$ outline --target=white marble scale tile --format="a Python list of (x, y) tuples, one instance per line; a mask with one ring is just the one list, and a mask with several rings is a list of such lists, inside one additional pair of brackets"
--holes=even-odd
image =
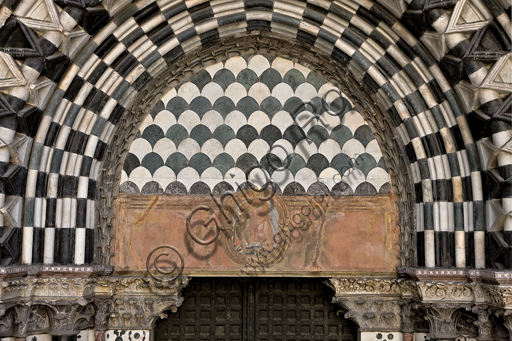
[(173, 182), (180, 181), (189, 191), (196, 182), (204, 182), (211, 190), (223, 180), (235, 188), (248, 179), (261, 186), (268, 178), (276, 182), (282, 191), (292, 182), (298, 183), (307, 191), (310, 186), (319, 181), (332, 190), (343, 181), (343, 188), (352, 188), (342, 193), (375, 194), (390, 181), (379, 146), (361, 114), (352, 108), (350, 101), (338, 88), (304, 66), (279, 57), (272, 60), (263, 55), (255, 55), (248, 58), (236, 57), (209, 66), (164, 95), (159, 106), (165, 108), (145, 118), (126, 158), (121, 181), (123, 189), (131, 193), (154, 194), (141, 191), (146, 183), (156, 182), (158, 186), (151, 185), (144, 188), (159, 188), (160, 194)]

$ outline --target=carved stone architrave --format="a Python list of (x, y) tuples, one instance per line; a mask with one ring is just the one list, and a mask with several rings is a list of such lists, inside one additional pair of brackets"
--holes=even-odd
[[(111, 275), (99, 277), (36, 277), (30, 276), (4, 279), (0, 285), (0, 337), (24, 337), (35, 334), (73, 335), (84, 329), (93, 328), (98, 331), (113, 329), (152, 329), (158, 317), (165, 317), (165, 311), (176, 312), (183, 302), (181, 293), (189, 280), (184, 276), (170, 280), (141, 276), (121, 276)], [(335, 292), (333, 302), (341, 306), (346, 317), (355, 321), (363, 332), (386, 331), (397, 331), (408, 333), (429, 331), (428, 336), (439, 340), (460, 336), (475, 338), (482, 341), (495, 339), (506, 333), (504, 327), (496, 329), (496, 321), (512, 330), (512, 287), (508, 285), (495, 285), (483, 282), (398, 279), (371, 278), (367, 279), (341, 278), (331, 278), (329, 284)]]

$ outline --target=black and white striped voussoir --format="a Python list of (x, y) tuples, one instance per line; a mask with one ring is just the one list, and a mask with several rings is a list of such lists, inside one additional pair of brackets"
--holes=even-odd
[[(104, 11), (89, 9), (81, 10), (82, 19), (78, 17), (77, 6), (66, 12), (95, 35), (71, 63), (66, 73), (51, 80), (60, 81), (42, 116), (38, 131), (34, 138), (25, 191), (24, 238), (28, 249), (23, 251), (25, 263), (47, 262), (76, 263), (92, 262), (92, 233), (94, 226), (95, 184), (99, 168), (110, 139), (124, 112), (135, 95), (158, 74), (163, 65), (172, 65), (177, 58), (197, 48), (214, 45), (222, 38), (257, 30), (271, 32), (284, 39), (294, 39), (314, 47), (331, 56), (337, 62), (350, 68), (380, 98), (405, 146), (415, 183), (419, 230), (427, 238), (434, 236), (435, 242), (429, 245), (442, 245), (432, 261), (431, 250), (424, 253), (430, 257), (419, 261), (428, 266), (457, 265), (447, 240), (454, 231), (465, 231), (467, 235), (465, 261), (471, 266), (472, 231), (484, 231), (484, 206), (477, 143), (472, 137), (473, 124), (469, 125), (454, 84), (444, 77), (439, 64), (419, 40), (393, 15), (377, 4), (341, 6), (336, 3), (323, 3), (319, 6), (307, 2), (255, 1), (232, 1), (229, 6), (213, 3), (181, 2), (171, 6), (164, 2), (136, 2), (127, 6), (107, 23)], [(430, 6), (430, 1), (415, 1), (410, 4), (412, 10), (426, 10), (425, 19), (430, 25), (447, 13), (443, 9)], [(490, 96), (482, 104), (482, 109), (490, 118), (504, 103), (498, 96)], [(48, 61), (58, 48), (40, 39), (39, 48)], [(465, 71), (469, 76), (482, 71), (481, 61), (465, 62)], [(471, 45), (461, 42), (451, 50), (457, 58), (463, 59)], [(23, 109), (26, 100), (6, 95), (7, 102), (17, 112)], [(496, 1), (497, 7), (490, 9), (500, 23), (506, 13)], [(33, 63), (34, 71), (41, 73), (42, 67)], [(478, 255), (477, 267), (482, 267), (482, 256)], [(16, 124), (26, 130), (30, 124)]]
[[(185, 52), (186, 42), (198, 37), (197, 46), (202, 45), (201, 36), (212, 30), (200, 32), (201, 25), (209, 21), (217, 22), (215, 30), (219, 31), (222, 26), (231, 22), (212, 15), (215, 11), (204, 4), (188, 9), (182, 4), (163, 11), (153, 4), (136, 12), (135, 5), (125, 11), (124, 16), (131, 11), (137, 24), (128, 34), (116, 35), (115, 31), (105, 37), (104, 41), (98, 44), (93, 40), (86, 49), (90, 51), (94, 48), (94, 54), (83, 53), (73, 64), (83, 67), (91, 65), (92, 71), (82, 76), (76, 74), (63, 96), (64, 100), (72, 101), (97, 115), (101, 111), (104, 104), (111, 99), (120, 100), (123, 93), (129, 88), (135, 90), (123, 79), (138, 65), (142, 65), (140, 74), (147, 74), (147, 68), (152, 62), (162, 59), (169, 64)], [(296, 29), (295, 38), (314, 45), (318, 39), (326, 41), (334, 58), (346, 65), (353, 64), (361, 65), (365, 73), (362, 79), (375, 87), (370, 74), (377, 72), (371, 60), (357, 50), (362, 46), (371, 45), (383, 41), (388, 54), (380, 57), (381, 63), (385, 60), (393, 60), (387, 63), (395, 66), (395, 74), (401, 73), (399, 66), (415, 70), (412, 66), (407, 67), (412, 61), (409, 57), (414, 57), (415, 50), (419, 51), (428, 68), (434, 63), (427, 53), (417, 46), (409, 47), (400, 37), (390, 43), (379, 30), (372, 29), (370, 37), (355, 25), (351, 23), (337, 36), (322, 28), (325, 22), (325, 11), (329, 11), (348, 21), (352, 20), (356, 15), (334, 4), (320, 12), (304, 3), (303, 20), (319, 28), (317, 36), (299, 29), (301, 20), (278, 13), (269, 13), (267, 6), (264, 12), (258, 7), (249, 7), (246, 1), (239, 11), (247, 17), (253, 11), (265, 20), (260, 20), (260, 26), (272, 31), (272, 21)], [(417, 92), (409, 90), (406, 97), (402, 98), (390, 83), (379, 84), (393, 101), (408, 111), (410, 116), (422, 115), (429, 108), (420, 100)], [(367, 17), (373, 17), (373, 24), (383, 22), (393, 26), (397, 21), (376, 5), (368, 9), (357, 9)], [(164, 18), (170, 21), (172, 17), (187, 11), (190, 19), (196, 26), (181, 32), (171, 25), (162, 25)], [(97, 88), (96, 85), (106, 73), (114, 74), (120, 78), (120, 86), (109, 94)], [(136, 57), (128, 47), (131, 42), (144, 39), (154, 51), (144, 58)], [(340, 41), (344, 42), (349, 50), (354, 49), (351, 55), (332, 45)], [(176, 46), (165, 53), (159, 52), (174, 39)], [(426, 85), (415, 74), (412, 78), (417, 82), (411, 86)], [(409, 62), (397, 63), (392, 57), (398, 55)], [(443, 93), (447, 98), (453, 97), (450, 89), (446, 89)], [(395, 75), (384, 73), (384, 77), (389, 80)], [(409, 131), (413, 138), (420, 138), (416, 132)], [(79, 190), (69, 190), (71, 197)], [(243, 21), (243, 15), (239, 15), (235, 20)], [(428, 171), (423, 173), (424, 179), (429, 177)], [(247, 29), (251, 29), (251, 22), (247, 21)], [(81, 155), (79, 150), (74, 150), (73, 154)], [(440, 150), (440, 146), (434, 146), (432, 150)], [(64, 202), (74, 198), (62, 198)], [(376, 43), (371, 36), (378, 38)], [(456, 115), (461, 110), (455, 109)], [(319, 19), (324, 14), (324, 20)], [(53, 114), (48, 111), (47, 116)]]

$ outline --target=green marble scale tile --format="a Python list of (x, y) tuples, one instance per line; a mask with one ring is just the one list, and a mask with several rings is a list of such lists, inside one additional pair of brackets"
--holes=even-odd
[(220, 69), (215, 75), (212, 81), (220, 85), (223, 89), (225, 91), (229, 86), (230, 85), (236, 81), (236, 77), (234, 75), (230, 70), (226, 69)]
[(188, 131), (187, 131), (185, 127), (184, 127), (179, 124), (175, 124), (168, 129), (165, 135), (165, 137), (170, 139), (177, 146), (185, 139), (189, 137)]
[(287, 84), (295, 91), (299, 85), (303, 84), (306, 80), (303, 74), (299, 70), (293, 69), (292, 69), (285, 74), (283, 78), (283, 82)]
[(200, 70), (200, 71), (196, 73), (190, 78), (190, 82), (194, 83), (198, 88), (201, 91), (206, 84), (211, 83), (212, 79), (209, 73), (205, 70)]
[[(246, 179), (255, 168), (260, 167), (279, 183), (278, 190), (286, 195), (298, 195), (331, 191), (333, 195), (370, 195), (390, 193), (390, 187), (386, 167), (372, 131), (359, 114), (355, 113), (351, 102), (321, 75), (293, 62), (263, 55), (255, 55), (248, 58), (235, 57), (197, 72), (179, 85), (155, 105), (139, 130), (124, 163), (121, 190), (126, 193), (179, 195), (219, 193), (236, 187)], [(340, 180), (332, 186), (332, 179), (321, 178), (327, 175)], [(331, 183), (328, 189), (324, 183)]]

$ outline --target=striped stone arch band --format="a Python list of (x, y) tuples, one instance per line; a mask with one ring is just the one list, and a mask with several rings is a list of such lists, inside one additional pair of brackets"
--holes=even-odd
[[(328, 2), (318, 1), (140, 1), (128, 4), (112, 1), (77, 6), (66, 1), (45, 1), (47, 16), (31, 18), (33, 2), (3, 4), (14, 15), (3, 27), (15, 30), (21, 24), (29, 42), (26, 48), (9, 47), (8, 34), (0, 35), (7, 46), (0, 55), (5, 75), (1, 77), (0, 158), (2, 181), (0, 201), (4, 230), (1, 241), (6, 265), (19, 263), (108, 264), (112, 208), (126, 153), (143, 119), (167, 91), (207, 65), (236, 55), (262, 52), (286, 56), (315, 71), (325, 71), (327, 79), (347, 92), (376, 135), (390, 174), (393, 191), (400, 199), (401, 265), (427, 267), (512, 267), (506, 248), (510, 242), (511, 179), (510, 80), (510, 19), (502, 2), (492, 0), (469, 2), (412, 1), (402, 7), (365, 1)], [(493, 32), (493, 53), (479, 55), (481, 40)]]

